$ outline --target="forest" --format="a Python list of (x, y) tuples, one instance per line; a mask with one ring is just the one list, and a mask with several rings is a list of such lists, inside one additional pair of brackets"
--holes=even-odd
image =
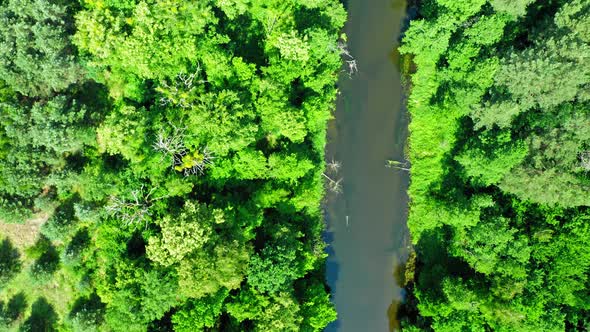
[(425, 0), (418, 3), (418, 14), (404, 34), (402, 41), (403, 67), (408, 76), (410, 124), (409, 153), (411, 170), (409, 227), (415, 252), (406, 268), (406, 288), (408, 295), (403, 308), (403, 331), (587, 331), (590, 327), (590, 209), (590, 44), (590, 0)]
[[(346, 36), (339, 34), (347, 16), (343, 6), (338, 0), (0, 0), (0, 331), (320, 331), (336, 317), (325, 282), (322, 201), (325, 185), (322, 175), (327, 121), (332, 117)], [(572, 181), (581, 177), (572, 172)]]

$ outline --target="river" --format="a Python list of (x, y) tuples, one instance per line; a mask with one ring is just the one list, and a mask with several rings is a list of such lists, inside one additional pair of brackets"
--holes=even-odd
[(403, 296), (399, 278), (393, 276), (400, 271), (408, 253), (409, 238), (406, 225), (407, 207), (406, 193), (409, 175), (404, 171), (385, 167), (387, 160), (403, 160), (403, 153), (407, 132), (407, 116), (403, 106), (401, 80), (394, 50), (397, 46), (407, 4), (402, 0), (349, 0), (345, 2), (349, 15), (345, 28), (350, 53), (355, 59), (359, 71), (350, 78), (342, 73), (339, 82), (340, 93), (334, 120), (330, 123), (326, 160), (341, 162), (339, 173), (331, 176), (335, 179), (342, 178), (342, 192), (338, 194), (327, 194), (326, 215), (327, 224), (326, 239), (328, 243), (327, 278), (333, 294), (332, 299), (338, 313), (338, 320), (327, 327), (326, 332), (384, 332), (397, 330), (396, 310)]

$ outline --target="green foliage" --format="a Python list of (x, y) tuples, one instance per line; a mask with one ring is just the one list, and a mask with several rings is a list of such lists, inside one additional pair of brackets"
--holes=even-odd
[(173, 315), (172, 320), (174, 327), (174, 331), (181, 332), (190, 332), (214, 327), (222, 310), (224, 301), (228, 295), (227, 289), (223, 289), (214, 295), (197, 300), (190, 300), (177, 312)]
[(408, 106), (412, 118), (409, 137), (411, 170), (409, 226), (417, 255), (415, 277), (408, 284), (409, 300), (405, 306), (404, 331), (428, 330), (443, 331), (573, 331), (584, 325), (589, 303), (587, 295), (590, 261), (580, 244), (590, 239), (587, 226), (588, 206), (590, 126), (588, 114), (588, 30), (590, 6), (587, 1), (547, 2), (490, 0), (488, 5), (483, 1), (427, 1), (420, 5), (421, 17), (413, 21), (406, 32), (400, 52), (412, 55), (415, 65)]
[(301, 309), (301, 313), (304, 318), (301, 327), (301, 331), (323, 331), (324, 327), (337, 318), (337, 313), (330, 301), (330, 295), (326, 290), (322, 280), (312, 279), (304, 282), (299, 286), (303, 293)]
[(23, 324), (19, 330), (23, 332), (44, 331), (50, 332), (57, 331), (56, 326), (57, 321), (58, 317), (53, 307), (49, 304), (45, 298), (39, 298), (34, 302), (32, 306), (32, 310), (30, 315)]
[(144, 79), (157, 79), (170, 78), (187, 71), (187, 66), (197, 60), (196, 45), (199, 41), (198, 36), (203, 35), (206, 24), (215, 22), (208, 0), (191, 3), (183, 1), (159, 1), (141, 1), (136, 4), (128, 4), (123, 6), (93, 1), (83, 1), (88, 9), (77, 14), (76, 20), (77, 32), (74, 39), (81, 51), (91, 56), (88, 62), (92, 72), (96, 73), (96, 78), (105, 81), (111, 89), (111, 95), (115, 97), (137, 97), (141, 90), (140, 81)]
[(58, 206), (55, 210), (52, 216), (43, 224), (41, 229), (41, 233), (50, 240), (54, 241), (63, 240), (67, 237), (69, 232), (73, 227), (75, 220), (74, 201), (71, 199)]
[(234, 241), (207, 247), (205, 250), (200, 250), (179, 265), (178, 272), (182, 295), (193, 298), (200, 298), (206, 295), (217, 293), (221, 288), (234, 289), (239, 288), (245, 275), (249, 260), (249, 249), (246, 245), (242, 244), (237, 241)]
[(197, 250), (200, 250), (205, 243), (208, 242), (212, 232), (212, 225), (224, 222), (223, 212), (219, 210), (208, 209), (205, 205), (194, 204), (190, 202), (186, 202), (182, 212), (172, 221), (171, 216), (165, 216), (163, 220), (159, 223), (162, 231), (162, 236), (158, 237), (154, 236), (149, 239), (149, 243), (146, 249), (148, 257), (152, 260), (164, 266), (168, 266), (182, 261), (184, 257)]
[(54, 1), (42, 0), (8, 0), (0, 6), (0, 67), (0, 77), (14, 90), (28, 96), (38, 96), (45, 97), (64, 90), (71, 84), (81, 81), (84, 77), (84, 73), (80, 65), (75, 62), (76, 50), (71, 44), (69, 39), (73, 29), (71, 13), (67, 6)]
[[(339, 38), (347, 13), (337, 0), (278, 1), (234, 0), (183, 1), (179, 0), (84, 0), (77, 2), (34, 0), (1, 0), (0, 68), (0, 220), (21, 223), (38, 212), (38, 218), (49, 217), (41, 228), (41, 240), (25, 250), (30, 273), (20, 273), (11, 282), (6, 299), (21, 288), (30, 298), (46, 297), (49, 305), (39, 300), (24, 328), (37, 331), (167, 331), (171, 330), (268, 331), (319, 331), (336, 317), (323, 285), (321, 232), (323, 228), (320, 204), (323, 193), (322, 170), (326, 128), (337, 93), (335, 84), (341, 65)], [(309, 291), (299, 288), (311, 278)], [(238, 306), (249, 309), (239, 313)]]
[(73, 331), (92, 331), (102, 324), (104, 317), (105, 306), (101, 301), (97, 294), (93, 293), (88, 297), (83, 297), (79, 298), (75, 301), (69, 314), (69, 318), (72, 323)]
[(33, 207), (35, 198), (39, 196), (49, 181), (50, 177), (67, 169), (67, 157), (81, 152), (83, 148), (93, 144), (94, 136), (93, 130), (85, 125), (91, 117), (87, 112), (87, 108), (74, 99), (63, 96), (58, 96), (49, 100), (30, 104), (20, 105), (13, 103), (0, 103), (1, 116), (0, 151), (2, 158), (0, 162), (0, 195), (2, 208), (8, 210), (15, 210), (16, 214), (6, 221), (19, 222), (24, 222), (25, 217), (30, 215), (30, 211)]

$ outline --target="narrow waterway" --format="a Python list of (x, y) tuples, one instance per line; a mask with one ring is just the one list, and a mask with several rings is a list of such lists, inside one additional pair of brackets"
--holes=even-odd
[(326, 207), (328, 252), (327, 273), (339, 319), (325, 330), (333, 332), (384, 332), (397, 330), (396, 311), (403, 296), (398, 275), (407, 256), (409, 241), (406, 225), (407, 205), (406, 189), (408, 182), (408, 172), (385, 167), (387, 160), (402, 160), (407, 130), (407, 118), (403, 107), (401, 82), (394, 49), (397, 45), (406, 7), (406, 0), (347, 0), (346, 5), (349, 15), (345, 31), (348, 37), (349, 52), (356, 60), (358, 72), (350, 78), (345, 74), (341, 75), (339, 83), (340, 92), (335, 119), (330, 125), (327, 161), (338, 161), (342, 164), (336, 178), (342, 178), (342, 194), (328, 194)]

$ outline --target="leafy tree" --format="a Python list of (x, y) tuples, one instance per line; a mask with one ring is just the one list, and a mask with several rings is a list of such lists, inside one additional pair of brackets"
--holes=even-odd
[(125, 96), (139, 96), (141, 80), (170, 78), (187, 71), (187, 66), (196, 60), (196, 45), (207, 24), (215, 20), (208, 1), (191, 3), (181, 1), (157, 1), (127, 2), (123, 5), (112, 3), (106, 3), (106, 9), (90, 1), (85, 2), (86, 10), (79, 12), (76, 18), (77, 32), (74, 39), (75, 43), (83, 53), (92, 56), (88, 64), (96, 77), (107, 82), (111, 89), (111, 95), (116, 97)]
[(13, 89), (25, 95), (45, 97), (64, 90), (69, 86), (84, 79), (84, 72), (79, 64), (75, 61), (76, 51), (70, 41), (70, 36), (73, 31), (71, 15), (71, 9), (67, 6), (58, 2), (46, 0), (8, 0), (0, 8), (0, 51), (0, 76)]
[(74, 303), (69, 315), (69, 318), (75, 331), (90, 331), (94, 330), (101, 325), (104, 319), (105, 304), (101, 302), (100, 297), (95, 293), (89, 295), (91, 296), (78, 298)]
[(201, 249), (205, 243), (207, 243), (212, 234), (212, 226), (216, 224), (220, 224), (225, 222), (222, 210), (209, 208), (205, 205), (188, 202), (184, 206), (183, 210), (173, 222), (170, 216), (166, 216), (160, 223), (162, 233), (162, 237), (150, 237), (147, 249), (147, 254), (150, 259), (164, 266), (168, 266), (179, 262), (195, 251)]
[[(415, 277), (408, 285), (409, 299), (403, 310), (411, 315), (405, 318), (404, 330), (465, 331), (568, 331), (583, 325), (588, 302), (583, 293), (588, 284), (588, 258), (581, 250), (582, 239), (587, 239), (587, 228), (582, 220), (588, 220), (587, 195), (589, 180), (587, 172), (588, 126), (587, 62), (589, 7), (586, 1), (557, 2), (509, 1), (470, 1), (458, 3), (437, 0), (420, 3), (420, 15), (406, 31), (401, 53), (411, 53), (416, 66), (408, 106), (411, 114), (409, 155), (412, 163), (412, 182), (409, 189), (411, 208), (408, 221), (417, 254)], [(438, 41), (434, 48), (425, 47), (432, 37)]]
[(60, 259), (59, 254), (56, 248), (50, 243), (45, 246), (44, 244), (45, 249), (35, 261), (31, 267), (30, 273), (36, 281), (41, 282), (45, 282), (49, 280), (53, 274), (58, 270), (60, 263)]
[(509, 227), (508, 220), (501, 218), (496, 220), (482, 221), (470, 229), (461, 229), (456, 232), (452, 247), (453, 252), (463, 257), (476, 271), (486, 274), (497, 274), (509, 276), (515, 279), (523, 279), (526, 275), (526, 265), (530, 257), (530, 250), (527, 239), (516, 234), (517, 230)]
[(41, 297), (34, 302), (32, 306), (32, 310), (30, 315), (20, 328), (20, 331), (24, 332), (41, 331), (57, 331), (56, 327), (58, 318), (57, 314), (52, 306), (45, 298)]
[[(64, 296), (73, 296), (69, 314), (62, 305), (55, 312), (45, 307), (48, 319), (32, 314), (23, 330), (143, 331), (194, 330), (319, 331), (335, 317), (321, 279), (321, 197), (326, 125), (337, 95), (336, 82), (344, 48), (338, 37), (347, 15), (342, 4), (336, 0), (273, 1), (85, 0), (78, 3), (44, 0), (2, 0), (0, 32), (9, 35), (0, 51), (0, 131), (0, 220), (20, 223), (39, 211), (50, 215), (37, 245), (26, 249), (35, 283), (51, 281), (68, 289)], [(315, 278), (309, 292), (301, 288), (309, 271)], [(38, 77), (38, 69), (47, 70), (47, 76)], [(32, 313), (44, 311), (38, 303)], [(80, 85), (86, 76), (92, 80)]]
[(249, 259), (249, 247), (234, 240), (234, 241), (221, 244), (207, 246), (204, 250), (198, 250), (192, 256), (181, 262), (178, 268), (179, 281), (182, 294), (189, 297), (198, 299), (204, 296), (216, 293), (222, 288), (226, 288), (231, 290), (240, 287), (247, 270)]
[(300, 307), (303, 320), (301, 327), (301, 331), (321, 331), (331, 322), (337, 319), (337, 313), (330, 301), (330, 296), (328, 291), (327, 293), (323, 279), (315, 279), (306, 280), (299, 286), (303, 291), (302, 302)]
[(93, 130), (82, 123), (89, 121), (86, 108), (75, 100), (64, 96), (58, 96), (52, 99), (22, 106), (14, 103), (0, 103), (1, 114), (0, 119), (0, 153), (3, 157), (0, 163), (0, 182), (2, 186), (0, 193), (2, 209), (15, 212), (8, 221), (23, 222), (25, 217), (30, 216), (30, 210), (34, 205), (34, 200), (49, 181), (49, 176), (64, 170), (67, 163), (66, 156), (78, 153), (86, 146), (92, 146), (95, 138)]
[(260, 255), (255, 255), (251, 260), (248, 276), (248, 283), (263, 292), (276, 292), (284, 288), (286, 284), (297, 277), (298, 271), (294, 269), (293, 262), (297, 259), (296, 249), (283, 246), (275, 247), (268, 246), (263, 249)]
[(216, 294), (197, 300), (190, 300), (178, 311), (173, 315), (172, 320), (174, 326), (174, 330), (180, 332), (188, 332), (195, 331), (195, 329), (201, 329), (214, 327), (222, 310), (224, 301), (228, 294), (229, 293), (227, 289), (222, 289)]

